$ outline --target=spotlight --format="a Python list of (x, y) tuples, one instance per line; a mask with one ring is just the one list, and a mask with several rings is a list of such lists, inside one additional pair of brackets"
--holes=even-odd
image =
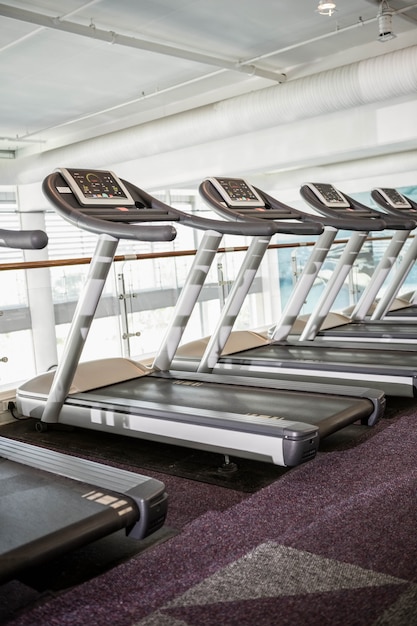
[(326, 2), (325, 0), (320, 0), (316, 10), (319, 14), (324, 15), (331, 16), (335, 11), (336, 13), (336, 3), (330, 1)]

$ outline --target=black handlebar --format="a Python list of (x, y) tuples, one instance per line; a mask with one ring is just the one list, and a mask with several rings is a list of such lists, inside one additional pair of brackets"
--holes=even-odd
[[(241, 219), (247, 221), (273, 221), (277, 227), (276, 232), (307, 235), (320, 234), (326, 226), (341, 230), (359, 231), (376, 230), (382, 230), (386, 227), (380, 213), (373, 212), (378, 215), (378, 219), (359, 217), (358, 213), (350, 215), (346, 210), (343, 216), (339, 216), (330, 208), (326, 214), (317, 215), (301, 211), (285, 204), (257, 187), (253, 187), (264, 203), (264, 210), (253, 209), (249, 211), (245, 208), (233, 207), (226, 206), (226, 203), (210, 180), (205, 180), (199, 187), (200, 193), (217, 212), (228, 219)], [(302, 195), (308, 203), (320, 212), (321, 206), (318, 200), (309, 188), (301, 188)], [(291, 222), (282, 220), (297, 220)]]
[(119, 221), (113, 221), (109, 219), (102, 219), (83, 212), (81, 207), (74, 204), (74, 196), (70, 193), (60, 193), (59, 189), (67, 186), (58, 172), (54, 172), (46, 177), (43, 182), (43, 191), (52, 204), (59, 210), (59, 214), (77, 227), (98, 234), (108, 234), (118, 239), (128, 239), (153, 242), (158, 241), (172, 241), (176, 236), (176, 231), (171, 225), (145, 226), (141, 224), (124, 223)]
[(385, 229), (406, 230), (412, 230), (416, 224), (409, 216), (390, 215), (383, 213), (363, 204), (349, 196), (343, 193), (344, 198), (347, 200), (350, 206), (346, 208), (337, 209), (326, 207), (308, 186), (303, 185), (300, 190), (300, 194), (306, 202), (315, 209), (331, 219), (335, 216), (342, 225), (340, 228), (347, 230), (380, 231)]
[(382, 216), (382, 214), (358, 203), (353, 203), (352, 199), (344, 194), (343, 195), (350, 204), (349, 208), (344, 208), (336, 209), (325, 206), (307, 185), (303, 185), (300, 189), (300, 194), (305, 201), (314, 209), (327, 218), (328, 224), (332, 226), (335, 220), (340, 224), (339, 228), (346, 230), (361, 231), (380, 231), (386, 229), (386, 224)]
[(224, 201), (217, 192), (210, 180), (204, 180), (199, 187), (199, 191), (202, 197), (212, 206), (214, 210), (227, 219), (233, 221), (238, 221), (244, 224), (250, 225), (251, 230), (255, 229), (257, 224), (270, 224), (271, 234), (279, 233), (283, 234), (306, 235), (317, 235), (322, 233), (323, 229), (320, 219), (305, 221), (295, 221), (289, 222), (283, 220), (299, 220), (298, 213), (291, 208), (277, 201), (273, 207), (266, 195), (258, 189), (257, 190), (261, 197), (266, 200), (266, 207), (264, 212), (260, 210), (257, 213), (256, 209), (247, 214), (247, 209), (242, 209), (241, 211), (237, 208), (232, 209), (226, 206)]
[[(295, 212), (300, 220), (307, 222), (312, 221), (319, 223), (323, 227), (331, 227), (339, 230), (364, 231), (364, 225), (363, 221), (359, 222), (358, 218), (350, 217), (339, 218), (337, 215), (319, 215), (307, 213), (300, 210), (290, 209), (290, 210)], [(266, 201), (270, 204), (273, 209), (276, 206), (285, 206), (275, 198), (255, 187), (257, 191), (263, 198)], [(370, 224), (365, 223), (365, 226)]]
[(126, 239), (148, 241), (168, 241), (174, 239), (177, 230), (171, 225), (148, 226), (143, 224), (156, 221), (178, 222), (186, 226), (206, 231), (213, 230), (221, 234), (248, 236), (271, 236), (277, 232), (295, 232), (303, 232), (307, 234), (317, 234), (322, 231), (322, 227), (310, 224), (299, 231), (299, 224), (289, 224), (282, 227), (274, 223), (261, 220), (244, 220), (235, 215), (232, 221), (211, 219), (185, 213), (168, 205), (127, 181), (122, 181), (132, 198), (129, 203), (120, 207), (109, 206), (104, 199), (102, 204), (81, 205), (66, 183), (59, 171), (48, 175), (43, 182), (43, 191), (61, 216), (80, 228), (98, 234), (107, 234), (119, 239)]
[(380, 193), (377, 188), (371, 191), (371, 197), (383, 210), (387, 212), (389, 216), (397, 216), (404, 220), (404, 215), (414, 221), (414, 227), (412, 227), (408, 230), (411, 230), (416, 227), (417, 223), (417, 203), (407, 196), (403, 196), (408, 202), (410, 204), (410, 208), (396, 208), (391, 205), (387, 201)]
[(41, 249), (45, 248), (48, 242), (48, 238), (45, 232), (40, 230), (28, 230), (16, 231), (4, 229), (0, 229), (0, 247), (14, 248), (19, 249)]
[(166, 219), (171, 219), (177, 221), (186, 226), (201, 230), (214, 230), (222, 234), (249, 236), (271, 236), (277, 231), (273, 224), (266, 224), (262, 222), (248, 223), (236, 218), (232, 222), (216, 220), (185, 213), (173, 207), (167, 205), (163, 202), (131, 184), (123, 181), (133, 196), (138, 195), (143, 203), (153, 209), (158, 209), (164, 212)]

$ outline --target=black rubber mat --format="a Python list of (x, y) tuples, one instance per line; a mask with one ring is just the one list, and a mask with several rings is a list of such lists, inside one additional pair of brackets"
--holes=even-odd
[(84, 457), (97, 462), (111, 463), (132, 471), (137, 471), (144, 474), (148, 471), (171, 475), (225, 487), (240, 491), (251, 493), (271, 483), (289, 470), (272, 464), (244, 459), (230, 458), (227, 464), (223, 455), (209, 452), (101, 432), (58, 425), (40, 433), (35, 430), (35, 421), (30, 420), (17, 420), (0, 428), (0, 432), (2, 436), (15, 438), (32, 444), (49, 448), (76, 456)]
[[(23, 419), (1, 426), (0, 434), (77, 456), (85, 457), (98, 462), (112, 463), (132, 471), (137, 471), (144, 474), (148, 471), (171, 475), (216, 485), (252, 494), (292, 470), (267, 463), (240, 458), (229, 458), (230, 464), (225, 463), (225, 458), (220, 454), (149, 441), (102, 432), (59, 425), (51, 427), (45, 432), (36, 432), (34, 419)], [(378, 425), (371, 428), (358, 424), (351, 425), (322, 440), (320, 444), (319, 453), (346, 449), (359, 444), (385, 426), (398, 412), (415, 403), (415, 398), (389, 398), (385, 415)]]

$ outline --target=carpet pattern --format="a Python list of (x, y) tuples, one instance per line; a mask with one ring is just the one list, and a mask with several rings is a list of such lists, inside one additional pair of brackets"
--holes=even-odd
[[(10, 626), (61, 625), (83, 626), (90, 623), (102, 626), (269, 626), (283, 625), (406, 626), (417, 624), (417, 413), (414, 406), (393, 417), (370, 437), (355, 447), (318, 454), (316, 459), (292, 470), (257, 492), (244, 497), (224, 488), (221, 508), (210, 508), (210, 501), (200, 515), (191, 517), (178, 534), (83, 584), (51, 597), (46, 595), (34, 605), (9, 619)], [(8, 593), (31, 593), (21, 583), (13, 580)], [(191, 481), (184, 481), (184, 488), (189, 484), (192, 497)]]
[[(389, 607), (395, 602), (395, 611), (408, 608), (409, 595), (417, 593), (417, 585), (410, 585), (407, 581), (354, 566), (269, 542), (259, 546), (240, 559), (206, 579), (151, 615), (138, 622), (136, 626), (193, 626), (197, 624), (219, 624), (224, 614), (223, 623), (250, 624), (276, 624), (279, 609), (279, 623), (288, 623), (282, 617), (282, 608), (287, 605), (291, 608), (287, 620), (297, 624), (310, 623), (315, 615), (318, 623), (336, 623), (331, 607), (337, 604), (340, 623), (349, 624), (358, 624), (356, 614), (352, 614), (352, 603), (368, 603), (366, 618), (375, 621), (384, 606)], [(233, 622), (228, 622), (226, 615), (233, 611)], [(380, 596), (379, 604), (375, 604), (375, 594)], [(310, 609), (305, 611), (307, 601)]]

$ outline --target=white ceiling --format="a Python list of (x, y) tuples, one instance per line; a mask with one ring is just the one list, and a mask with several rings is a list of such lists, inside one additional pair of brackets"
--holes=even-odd
[(33, 151), (42, 151), (131, 126), (268, 86), (283, 80), (288, 81), (417, 43), (417, 1), (390, 0), (389, 5), (393, 12), (392, 25), (396, 38), (387, 42), (378, 41), (379, 0), (336, 0), (338, 10), (331, 18), (316, 13), (317, 0), (144, 0), (18, 0), (0, 4), (0, 150), (5, 157), (10, 150), (17, 156)]

